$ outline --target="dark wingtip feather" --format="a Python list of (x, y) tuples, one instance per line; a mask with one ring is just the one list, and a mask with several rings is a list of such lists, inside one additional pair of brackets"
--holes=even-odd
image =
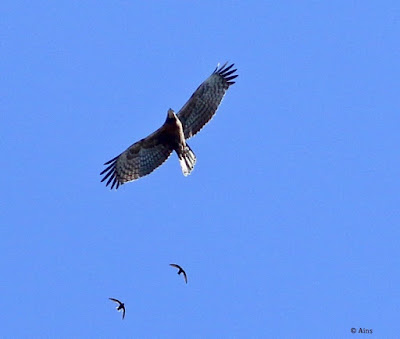
[(228, 81), (232, 80), (238, 77), (237, 73), (236, 75), (233, 75), (229, 77), (224, 78)]
[(119, 180), (117, 179), (115, 165), (116, 167), (116, 163), (119, 156), (118, 156), (105, 163), (105, 165), (110, 165), (99, 174), (104, 176), (101, 181), (102, 182), (103, 182), (108, 179), (107, 184), (106, 182), (106, 187), (112, 183), (111, 185), (111, 189), (113, 189), (116, 184), (117, 184), (116, 188), (117, 190), (120, 184)]
[(234, 63), (233, 63), (228, 66), (227, 67), (228, 62), (227, 62), (220, 67), (217, 66), (217, 67), (214, 72), (214, 74), (217, 74), (224, 78), (224, 79), (229, 86), (234, 84), (236, 82), (230, 81), (232, 80), (239, 76), (237, 74), (233, 74), (238, 70), (236, 69), (232, 69), (232, 68), (234, 65)]
[(114, 179), (115, 181), (115, 175), (114, 171), (109, 173), (113, 173), (112, 174), (108, 180), (106, 184), (107, 187)]
[[(115, 166), (115, 163), (113, 163), (110, 165), (99, 174), (102, 175), (107, 172)], [(108, 177), (109, 174), (108, 173), (104, 179)], [(111, 173), (111, 172), (112, 171), (108, 172)]]
[(220, 68), (220, 64), (218, 63), (213, 73), (218, 73), (225, 67), (228, 62), (225, 62)]
[(233, 64), (232, 64), (227, 67), (222, 67), (219, 72), (221, 75), (226, 75), (226, 73), (235, 65)]
[(104, 182), (110, 175), (115, 174), (114, 171), (115, 170), (113, 170), (109, 171), (102, 179), (101, 182)]
[(115, 159), (116, 161), (119, 156), (116, 157), (110, 160), (103, 164), (106, 165), (107, 165), (115, 161)]
[(234, 69), (228, 72), (221, 73), (221, 75), (222, 75), (226, 78), (227, 77), (233, 73), (237, 71), (237, 69)]
[[(214, 71), (214, 73), (222, 74), (220, 73), (223, 72), (224, 72), (226, 68), (226, 66), (228, 63), (229, 62), (225, 62), (222, 66), (218, 66), (220, 65), (219, 63)], [(232, 65), (228, 66), (229, 70), (234, 64), (230, 64)]]

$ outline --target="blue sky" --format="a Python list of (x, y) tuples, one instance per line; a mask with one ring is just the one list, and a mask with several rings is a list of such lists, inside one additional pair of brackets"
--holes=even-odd
[[(399, 114), (400, 6), (398, 1), (220, 1), (164, 1), (160, 2), (108, 1), (5, 1), (0, 4), (1, 134), (2, 167), (0, 260), (1, 264), (1, 337), (103, 337), (172, 338), (263, 337), (288, 338), (355, 337), (350, 328), (372, 329), (374, 337), (398, 337), (400, 330), (398, 321), (400, 292), (399, 227), (400, 118)], [(163, 124), (168, 108), (179, 110), (201, 82), (211, 74), (218, 62), (234, 61), (239, 75), (212, 122), (189, 142), (198, 159), (191, 176), (183, 177), (176, 155), (149, 176), (110, 192), (100, 181), (104, 163)], [(109, 297), (119, 298), (126, 303), (126, 318), (122, 321)], [(168, 265), (175, 261), (187, 270), (188, 284)]]

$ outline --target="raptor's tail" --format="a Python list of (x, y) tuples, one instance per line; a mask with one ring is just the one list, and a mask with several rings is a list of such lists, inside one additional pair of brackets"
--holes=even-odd
[(191, 149), (187, 143), (181, 155), (178, 155), (179, 159), (179, 160), (184, 177), (185, 176), (189, 175), (193, 169), (196, 162), (196, 157), (192, 150)]

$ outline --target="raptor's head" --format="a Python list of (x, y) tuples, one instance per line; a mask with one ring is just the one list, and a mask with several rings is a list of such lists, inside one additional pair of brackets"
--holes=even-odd
[(168, 118), (174, 118), (175, 114), (175, 112), (170, 108), (169, 108), (168, 112), (167, 116), (168, 114)]
[(170, 122), (175, 121), (176, 117), (175, 112), (170, 108), (168, 111), (167, 115), (166, 122)]

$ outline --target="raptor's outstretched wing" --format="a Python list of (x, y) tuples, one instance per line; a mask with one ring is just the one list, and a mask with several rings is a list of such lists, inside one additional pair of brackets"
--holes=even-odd
[(209, 122), (216, 112), (228, 88), (235, 83), (233, 80), (239, 75), (235, 75), (236, 69), (232, 69), (234, 63), (226, 67), (227, 63), (226, 63), (219, 68), (217, 67), (211, 75), (200, 85), (187, 102), (178, 113), (177, 115), (182, 124), (185, 138), (187, 139), (193, 136), (202, 129), (203, 126)]
[(137, 179), (151, 173), (167, 160), (173, 150), (171, 143), (167, 142), (166, 141), (164, 128), (162, 127), (147, 137), (137, 142), (131, 146), (125, 151), (118, 156), (105, 163), (108, 167), (99, 174), (104, 176), (102, 182), (108, 179), (106, 186), (111, 185), (111, 189), (115, 188), (117, 189), (120, 185)]

